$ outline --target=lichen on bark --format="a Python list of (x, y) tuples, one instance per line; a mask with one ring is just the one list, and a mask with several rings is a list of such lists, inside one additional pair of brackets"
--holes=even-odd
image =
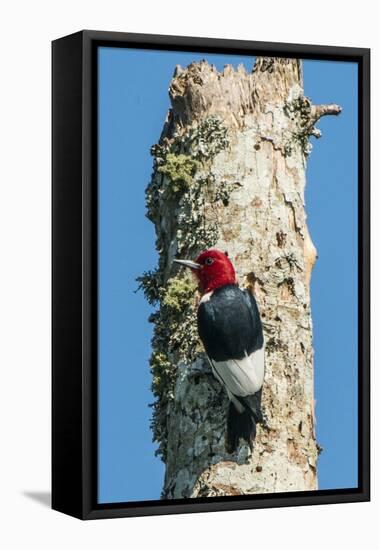
[[(177, 67), (170, 85), (171, 107), (158, 144), (152, 147), (154, 170), (146, 195), (149, 219), (155, 224), (159, 262), (156, 271), (142, 275), (140, 281), (147, 298), (158, 307), (150, 320), (155, 323), (151, 364), (155, 399), (152, 426), (166, 470), (162, 497), (167, 498), (213, 496), (316, 489), (317, 450), (313, 398), (313, 356), (309, 280), (316, 253), (307, 228), (304, 199), (306, 159), (310, 151), (309, 136), (320, 136), (314, 125), (320, 116), (339, 113), (341, 109), (335, 105), (314, 106), (304, 95), (301, 62), (295, 59), (257, 58), (252, 74), (227, 65), (221, 74), (205, 61), (190, 64), (186, 69)], [(253, 452), (243, 443), (236, 454), (230, 455), (225, 452), (225, 416), (227, 400), (223, 390), (210, 371), (196, 331), (196, 290), (192, 280), (171, 262), (176, 257), (194, 259), (201, 250), (214, 246), (227, 251), (236, 268), (240, 283), (255, 293), (263, 319), (266, 347), (266, 366), (263, 400), (269, 428), (259, 426)]]
[[(200, 348), (196, 325), (196, 285), (192, 277), (181, 269), (177, 274), (166, 259), (170, 250), (188, 257), (214, 245), (218, 240), (217, 203), (226, 204), (236, 184), (219, 178), (212, 171), (211, 164), (216, 155), (229, 146), (226, 128), (217, 117), (210, 116), (182, 132), (178, 131), (169, 140), (166, 136), (150, 149), (154, 159), (154, 172), (146, 193), (148, 217), (158, 226), (156, 247), (160, 253), (159, 265), (155, 271), (146, 272), (137, 279), (148, 301), (158, 309), (149, 318), (154, 323), (153, 352), (150, 360), (153, 393), (156, 399), (153, 405), (152, 427), (155, 441), (159, 444), (157, 454), (166, 460), (167, 436), (167, 421), (170, 403), (174, 398), (174, 387), (179, 361), (192, 361)], [(171, 236), (172, 223), (177, 227)], [(170, 234), (170, 243), (166, 241)]]

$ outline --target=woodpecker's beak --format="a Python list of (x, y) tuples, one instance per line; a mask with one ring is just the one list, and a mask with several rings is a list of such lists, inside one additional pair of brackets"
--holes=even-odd
[(197, 263), (190, 260), (179, 260), (175, 259), (172, 261), (178, 264), (186, 267), (191, 269), (198, 270), (201, 268), (201, 265)]

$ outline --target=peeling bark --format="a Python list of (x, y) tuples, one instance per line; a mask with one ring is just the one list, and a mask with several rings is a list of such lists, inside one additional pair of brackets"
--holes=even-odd
[[(156, 324), (153, 348), (164, 353), (167, 378), (155, 382), (157, 399), (153, 427), (166, 468), (162, 498), (195, 497), (310, 490), (317, 488), (317, 447), (314, 430), (312, 325), (309, 286), (311, 273), (317, 254), (307, 227), (304, 200), (306, 158), (310, 151), (309, 135), (319, 136), (314, 124), (321, 116), (340, 113), (341, 108), (335, 105), (314, 105), (304, 96), (301, 61), (295, 59), (257, 58), (253, 72), (249, 75), (241, 65), (237, 70), (227, 65), (221, 74), (206, 62), (194, 63), (185, 69), (177, 67), (169, 90), (172, 105), (157, 149), (155, 169), (148, 191), (149, 216), (155, 224), (160, 261), (155, 277), (156, 297), (162, 309), (153, 320)], [(236, 268), (240, 284), (255, 293), (262, 315), (266, 346), (266, 368), (263, 395), (263, 405), (268, 423), (266, 429), (259, 424), (253, 453), (243, 443), (235, 455), (226, 454), (224, 442), (227, 401), (224, 391), (211, 373), (200, 344), (196, 339), (195, 301), (174, 314), (167, 306), (167, 289), (171, 282), (185, 276), (172, 265), (173, 257), (194, 258), (207, 243), (227, 252)], [(204, 147), (200, 137), (190, 134), (205, 121), (219, 120), (222, 126), (209, 134)], [(188, 339), (191, 343), (183, 354), (185, 339), (181, 334), (173, 344), (173, 335), (189, 318)], [(208, 147), (216, 134), (219, 145), (212, 154)], [(152, 370), (161, 374), (163, 367), (159, 365)], [(175, 191), (182, 185), (184, 192)]]

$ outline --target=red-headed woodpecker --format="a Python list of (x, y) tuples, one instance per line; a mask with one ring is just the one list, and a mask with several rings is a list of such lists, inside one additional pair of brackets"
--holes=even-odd
[(237, 449), (240, 438), (246, 440), (251, 450), (256, 434), (256, 423), (263, 421), (261, 406), (261, 395), (264, 376), (264, 341), (261, 319), (255, 298), (247, 289), (241, 290), (238, 285), (234, 268), (227, 255), (217, 250), (206, 250), (199, 255), (195, 262), (188, 260), (173, 260), (177, 263), (191, 269), (199, 282), (199, 289), (202, 294), (197, 313), (198, 331), (215, 377), (225, 387), (229, 400), (227, 423), (226, 450), (231, 453)]

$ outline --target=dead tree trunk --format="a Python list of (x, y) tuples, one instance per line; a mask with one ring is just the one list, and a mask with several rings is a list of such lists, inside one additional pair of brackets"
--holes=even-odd
[[(152, 180), (147, 189), (148, 215), (156, 227), (159, 264), (155, 272), (146, 273), (139, 279), (147, 297), (158, 308), (150, 320), (155, 323), (151, 364), (155, 397), (152, 426), (166, 470), (162, 498), (171, 498), (310, 490), (317, 488), (317, 449), (313, 400), (313, 354), (309, 283), (316, 252), (307, 228), (304, 200), (306, 158), (310, 151), (309, 135), (320, 136), (313, 124), (322, 116), (341, 112), (337, 105), (314, 106), (303, 94), (301, 61), (293, 59), (258, 58), (251, 75), (241, 66), (236, 70), (227, 65), (221, 74), (206, 62), (194, 63), (185, 69), (177, 67), (170, 86), (171, 108), (159, 143), (151, 148), (155, 159)], [(172, 265), (173, 257), (194, 259), (201, 250), (210, 247), (227, 251), (236, 268), (240, 284), (255, 293), (263, 319), (266, 345), (266, 366), (263, 401), (268, 427), (259, 426), (253, 453), (243, 444), (235, 455), (227, 454), (224, 446), (226, 403), (224, 391), (212, 375), (197, 337), (195, 283), (188, 274)]]

